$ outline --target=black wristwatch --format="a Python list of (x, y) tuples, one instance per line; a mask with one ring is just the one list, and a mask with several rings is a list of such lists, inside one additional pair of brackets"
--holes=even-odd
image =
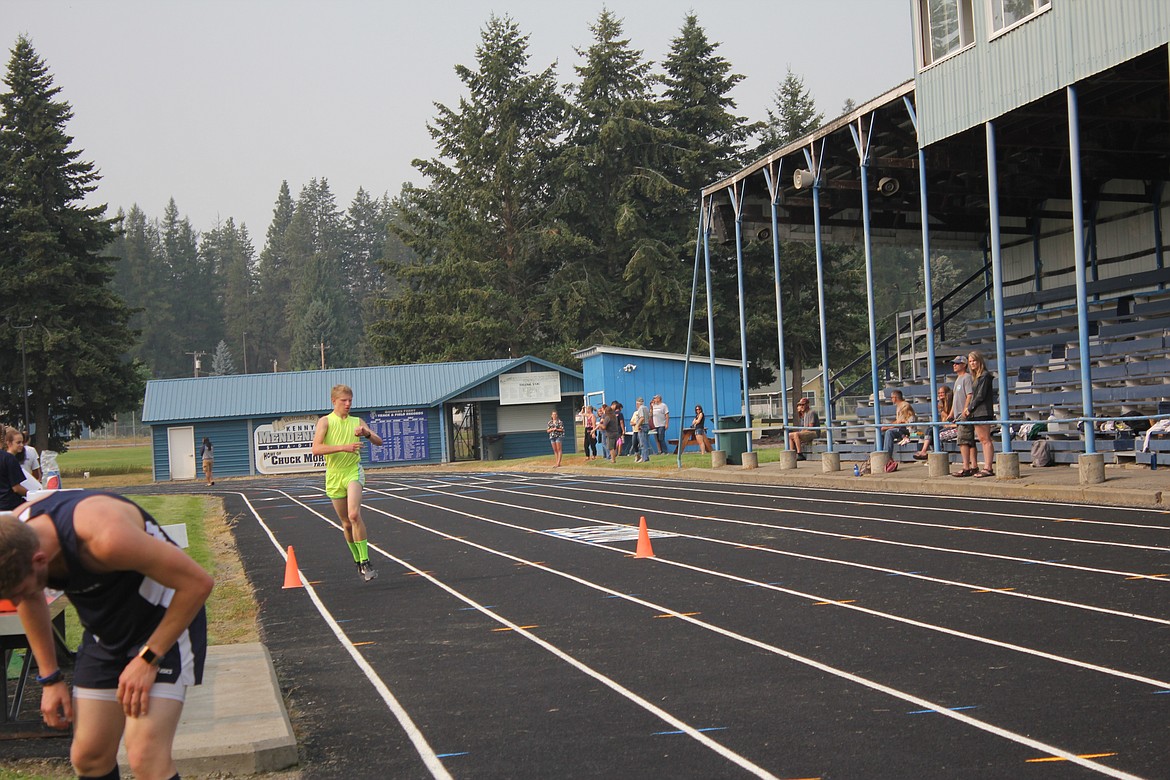
[(62, 682), (64, 681), (64, 675), (61, 669), (59, 668), (48, 675), (42, 677), (38, 675), (36, 678), (37, 683), (43, 686), (47, 686)]
[(157, 667), (161, 662), (162, 658), (152, 651), (148, 645), (143, 645), (137, 656), (143, 660), (149, 665)]

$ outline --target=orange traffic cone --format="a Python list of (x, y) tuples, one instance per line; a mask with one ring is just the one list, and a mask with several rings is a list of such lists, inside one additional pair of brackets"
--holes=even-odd
[(288, 547), (285, 576), (283, 588), (286, 589), (303, 587), (300, 576), (293, 546)]
[(648, 529), (645, 517), (640, 518), (639, 534), (636, 551), (634, 558), (646, 558), (654, 556), (648, 532)]

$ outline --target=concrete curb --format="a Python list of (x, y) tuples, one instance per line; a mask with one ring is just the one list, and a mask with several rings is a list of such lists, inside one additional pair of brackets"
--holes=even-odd
[[(259, 643), (234, 644), (209, 647), (202, 685), (190, 688), (175, 741), (174, 756), (180, 774), (185, 776), (224, 773), (241, 775), (275, 771), (297, 765), (298, 759), (297, 744), (280, 690), (271, 657), (265, 646)], [(124, 745), (119, 751), (119, 763), (123, 771), (129, 771)]]

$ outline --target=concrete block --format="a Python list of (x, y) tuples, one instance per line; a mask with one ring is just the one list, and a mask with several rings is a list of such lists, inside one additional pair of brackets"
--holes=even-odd
[(1013, 452), (1011, 453), (997, 453), (995, 457), (995, 465), (996, 479), (1002, 480), (1019, 479), (1020, 475), (1019, 455)]
[(727, 452), (723, 450), (713, 450), (711, 453), (711, 458), (712, 468), (719, 468), (727, 465)]
[(1104, 454), (1100, 453), (1095, 453), (1091, 454), (1082, 454), (1078, 457), (1079, 477), (1079, 482), (1081, 485), (1098, 484), (1105, 482), (1104, 461)]
[(750, 470), (758, 468), (758, 453), (754, 451), (749, 452), (744, 452), (742, 455), (742, 468), (745, 470)]
[(830, 473), (840, 471), (840, 454), (835, 452), (826, 452), (822, 454), (822, 473)]
[(930, 452), (927, 457), (928, 477), (932, 478), (939, 477), (948, 476), (950, 472), (950, 454), (946, 452)]
[(779, 461), (779, 468), (782, 470), (792, 470), (797, 468), (797, 453), (793, 450), (785, 450), (780, 453)]

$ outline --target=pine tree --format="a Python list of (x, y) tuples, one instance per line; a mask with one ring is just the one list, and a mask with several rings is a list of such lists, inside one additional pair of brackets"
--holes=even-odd
[[(204, 235), (200, 247), (201, 256), (206, 258), (205, 262), (214, 269), (218, 282), (216, 289), (221, 290), (222, 299), (218, 302), (222, 317), (219, 327), (226, 339), (244, 349), (249, 329), (253, 328), (256, 293), (254, 248), (245, 226), (236, 227), (234, 220), (229, 218), (227, 222)], [(248, 367), (248, 355), (241, 350), (244, 366)], [(256, 365), (253, 357), (252, 366)]]
[(217, 345), (212, 357), (211, 370), (208, 376), (224, 376), (238, 373), (237, 372), (232, 353), (225, 340), (220, 340)]
[(430, 128), (440, 156), (414, 164), (430, 181), (426, 189), (406, 186), (397, 204), (399, 221), (394, 228), (418, 258), (397, 268), (394, 286), (380, 306), (381, 317), (371, 338), (378, 353), (387, 361), (452, 360), (543, 353), (549, 337), (542, 299), (550, 268), (564, 253), (565, 232), (549, 215), (550, 200), (564, 188), (553, 184), (551, 165), (563, 127), (564, 106), (551, 68), (535, 74), (529, 72), (528, 40), (512, 20), (492, 15), (482, 31), (474, 67), (455, 67), (467, 93), (455, 108), (440, 105)]
[(652, 95), (651, 64), (622, 37), (622, 23), (610, 11), (603, 11), (591, 29), (595, 40), (582, 54), (585, 62), (576, 68), (580, 80), (573, 90), (572, 124), (561, 161), (564, 194), (558, 207), (580, 248), (574, 262), (563, 264), (550, 285), (549, 321), (563, 346), (593, 343), (627, 344), (656, 349), (678, 349), (685, 341), (685, 325), (677, 315), (679, 303), (686, 298), (677, 249), (677, 237), (670, 234), (672, 210), (687, 192), (673, 177), (677, 172), (674, 158), (681, 134), (665, 126), (662, 108)]
[(680, 158), (677, 163), (679, 170), (679, 184), (686, 190), (685, 197), (690, 198), (692, 210), (701, 188), (738, 169), (745, 160), (745, 144), (752, 133), (760, 129), (760, 124), (750, 124), (745, 117), (735, 115), (735, 102), (730, 93), (745, 77), (731, 72), (732, 64), (716, 52), (720, 44), (710, 42), (694, 13), (686, 15), (681, 31), (672, 41), (670, 53), (663, 62), (664, 107), (666, 124), (681, 134)]
[(273, 212), (273, 218), (267, 231), (265, 246), (261, 253), (257, 271), (258, 283), (256, 313), (256, 332), (249, 332), (260, 367), (272, 365), (274, 371), (281, 366), (288, 367), (291, 339), (286, 316), (293, 278), (293, 273), (286, 243), (286, 234), (294, 216), (295, 206), (286, 180), (282, 181)]
[[(290, 367), (297, 371), (319, 366), (319, 345), (323, 339), (329, 341), (332, 347), (330, 364), (336, 367), (353, 366), (356, 360), (355, 338), (361, 323), (353, 303), (348, 281), (343, 274), (342, 254), (345, 243), (342, 227), (342, 217), (326, 179), (313, 179), (303, 189), (297, 201), (293, 217), (285, 234), (285, 246), (292, 274), (292, 288), (285, 315), (290, 331)], [(328, 323), (328, 332), (324, 332), (322, 323)]]
[(803, 78), (794, 73), (789, 66), (785, 78), (778, 87), (774, 95), (775, 107), (767, 110), (767, 118), (757, 153), (762, 154), (775, 150), (818, 128), (824, 119), (823, 112), (816, 111), (816, 104), (804, 82)]
[[(143, 376), (126, 356), (137, 335), (128, 327), (132, 311), (112, 292), (113, 258), (103, 254), (115, 238), (114, 221), (104, 217), (106, 206), (84, 206), (83, 199), (96, 188), (99, 177), (92, 163), (84, 161), (64, 128), (73, 115), (70, 104), (57, 98), (60, 90), (26, 36), (17, 39), (7, 69), (6, 83), (9, 91), (0, 96), (0, 263), (5, 279), (5, 321), (10, 325), (33, 325), (23, 333), (28, 367), (28, 398), (37, 448), (56, 447), (84, 426), (97, 428), (113, 420), (118, 413), (136, 408), (143, 394)], [(0, 344), (0, 371), (4, 420), (25, 419), (19, 340), (13, 336)]]

